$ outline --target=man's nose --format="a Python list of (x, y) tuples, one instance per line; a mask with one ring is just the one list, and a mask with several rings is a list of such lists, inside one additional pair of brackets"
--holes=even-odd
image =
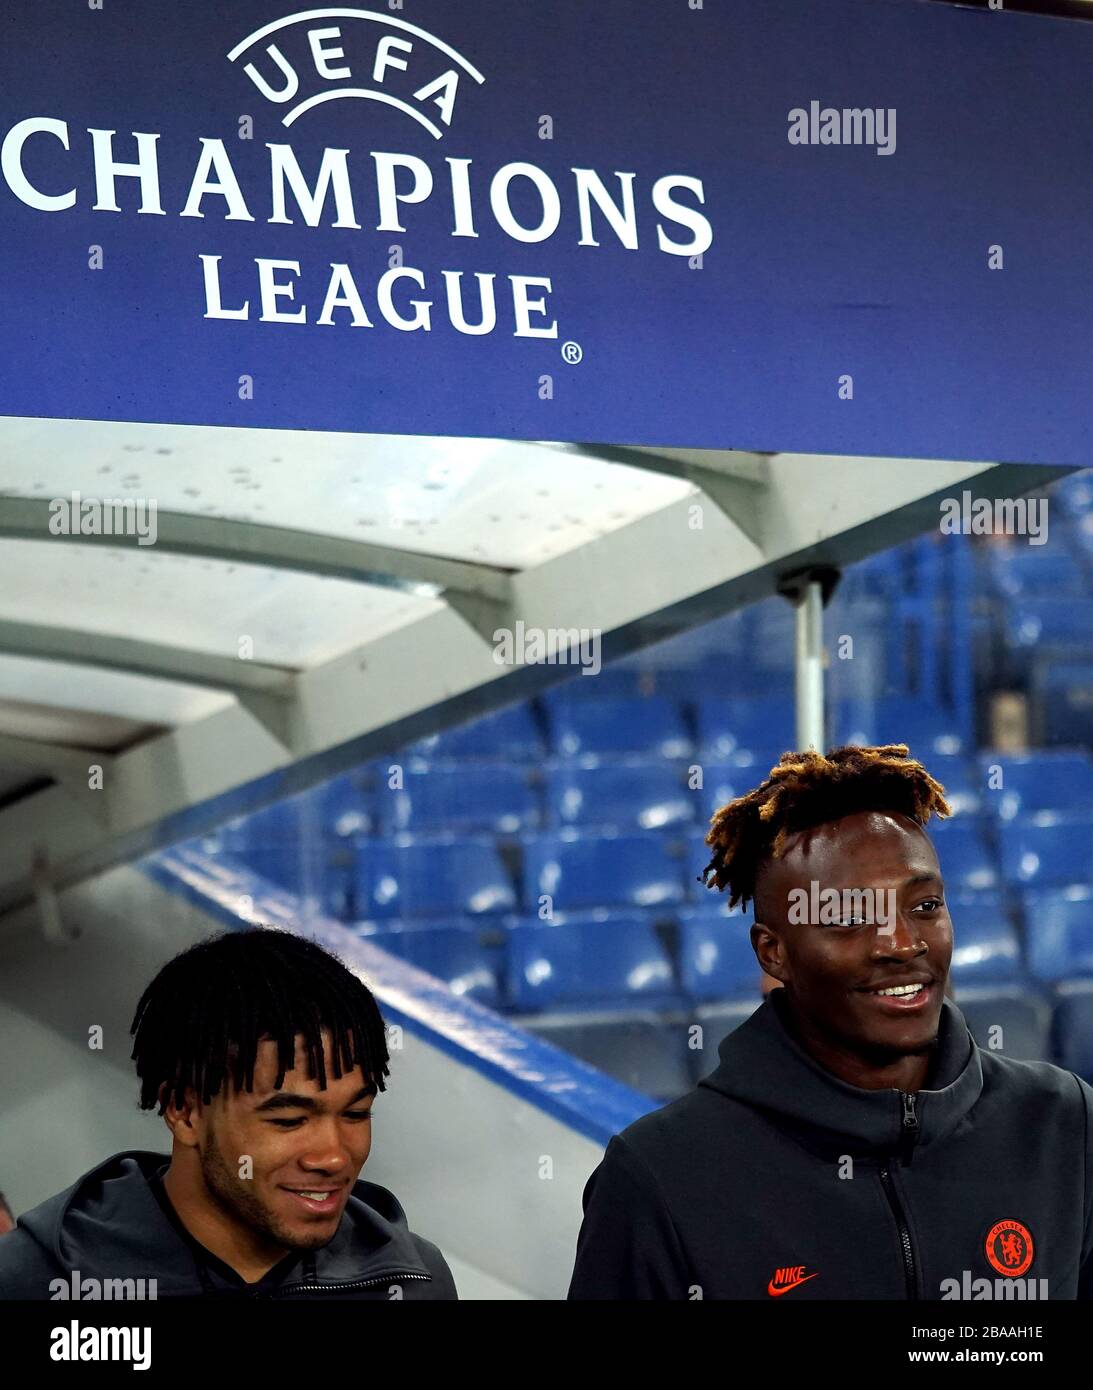
[(874, 934), (874, 954), (883, 956), (914, 957), (924, 953), (928, 949), (920, 931), (918, 923), (909, 915), (896, 911), (888, 920), (877, 924)]
[(334, 1121), (327, 1127), (319, 1127), (322, 1132), (313, 1131), (309, 1137), (311, 1141), (306, 1151), (300, 1158), (301, 1167), (310, 1170), (321, 1169), (335, 1174), (351, 1162), (351, 1156), (346, 1147)]

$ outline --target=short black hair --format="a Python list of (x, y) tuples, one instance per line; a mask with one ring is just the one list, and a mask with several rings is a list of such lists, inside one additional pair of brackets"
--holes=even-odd
[(701, 875), (708, 888), (729, 889), (729, 907), (753, 899), (758, 871), (768, 859), (781, 857), (789, 836), (860, 811), (901, 812), (924, 827), (933, 814), (944, 818), (951, 814), (942, 785), (928, 773), (922, 763), (911, 758), (906, 743), (877, 746), (848, 745), (833, 749), (825, 756), (813, 750), (784, 753), (767, 778), (755, 789), (720, 808), (714, 815), (706, 839), (714, 854)]
[(130, 1031), (134, 1036), (133, 1058), (141, 1084), (140, 1108), (165, 1112), (169, 1099), (182, 1106), (186, 1088), (192, 1088), (206, 1105), (230, 1077), (236, 1091), (252, 1090), (258, 1043), (266, 1036), (278, 1044), (277, 1089), (294, 1063), (296, 1034), (304, 1034), (311, 1077), (327, 1087), (321, 1032), (329, 1030), (335, 1079), (359, 1066), (376, 1091), (384, 1091), (389, 1055), (383, 1018), (370, 990), (335, 954), (298, 935), (268, 926), (222, 932), (171, 959), (148, 985), (138, 1003)]

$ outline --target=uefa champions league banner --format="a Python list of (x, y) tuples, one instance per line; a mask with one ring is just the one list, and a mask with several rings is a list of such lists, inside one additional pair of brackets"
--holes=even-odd
[(1093, 25), (905, 0), (380, 0), (369, 6), (294, 7), (268, 0), (4, 0), (0, 21), (1, 414), (1065, 463), (1087, 463), (1093, 407), (1088, 358), (1093, 308)]

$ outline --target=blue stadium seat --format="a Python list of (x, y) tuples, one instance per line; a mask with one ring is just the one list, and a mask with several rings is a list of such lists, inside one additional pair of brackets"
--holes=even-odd
[(963, 738), (953, 715), (919, 697), (910, 695), (896, 698), (887, 697), (867, 702), (846, 702), (836, 705), (833, 716), (833, 744), (881, 745), (891, 743), (906, 743), (912, 756), (928, 764), (937, 755), (957, 755), (963, 751)]
[(1093, 814), (1069, 814), (1041, 812), (1002, 822), (999, 827), (1000, 851), (1004, 875), (1009, 884), (1029, 887), (1055, 887), (1083, 881), (1088, 877), (1093, 856)]
[(202, 849), (211, 855), (226, 854), (270, 883), (290, 891), (330, 915), (343, 917), (347, 910), (347, 891), (351, 876), (348, 859), (331, 848), (329, 826), (324, 826), (325, 809), (314, 793), (298, 794), (228, 823), (203, 842)]
[(1059, 661), (1051, 655), (1033, 663), (1033, 687), (1042, 741), (1055, 745), (1093, 745), (1093, 660), (1075, 661)]
[(536, 828), (541, 820), (539, 802), (529, 769), (518, 767), (470, 763), (457, 764), (410, 764), (403, 769), (401, 788), (391, 789), (384, 781), (376, 798), (384, 832), (443, 832), (512, 834)]
[(667, 758), (688, 757), (693, 749), (678, 701), (666, 697), (589, 699), (570, 697), (564, 690), (547, 694), (543, 702), (552, 731), (552, 746), (558, 756), (642, 754)]
[(1093, 508), (1085, 514), (1075, 517), (1068, 517), (1064, 526), (1064, 532), (1072, 548), (1078, 556), (1084, 558), (1087, 565), (1093, 557)]
[[(995, 683), (1034, 689), (1044, 681), (1044, 669), (1050, 665), (1088, 660), (1090, 648), (1089, 634), (1093, 629), (1093, 597), (1072, 597), (1061, 601), (1055, 597), (1015, 600), (1001, 606), (998, 618), (1001, 640), (993, 679)], [(1060, 735), (1045, 727), (1036, 727), (1037, 741), (1059, 743)], [(1074, 742), (1076, 737), (1071, 733), (1067, 741)]]
[(607, 828), (624, 831), (660, 829), (692, 822), (696, 813), (695, 795), (687, 789), (685, 767), (659, 762), (629, 760), (621, 763), (596, 762), (593, 766), (566, 765), (554, 767), (546, 771), (546, 799), (550, 824), (559, 827)]
[(230, 821), (216, 833), (222, 848), (244, 853), (252, 847), (293, 846), (369, 833), (375, 829), (375, 810), (372, 792), (363, 787), (357, 772), (338, 776), (308, 791), (285, 798), (267, 807)]
[(1026, 947), (1031, 972), (1042, 981), (1055, 982), (1078, 976), (1093, 976), (1093, 888), (1085, 884), (1063, 889), (1026, 891), (1023, 896)]
[(744, 913), (739, 906), (730, 914), (726, 913), (724, 902), (714, 899), (710, 907), (682, 909), (677, 915), (680, 933), (679, 951), (680, 977), (683, 990), (693, 1001), (704, 1002), (744, 997), (759, 999), (762, 973), (750, 941), (751, 913)]
[(1088, 1083), (1093, 1084), (1093, 982), (1087, 981), (1065, 982), (1058, 987), (1054, 1024), (1055, 1047), (1059, 1065), (1078, 1074)]
[(341, 916), (345, 913), (345, 890), (349, 877), (347, 868), (338, 869), (330, 864), (324, 851), (317, 845), (305, 845), (251, 844), (243, 851), (228, 850), (229, 854), (251, 872), (273, 884), (312, 902), (330, 915)]
[(947, 905), (953, 928), (953, 949), (951, 973), (955, 989), (986, 983), (1008, 983), (1020, 980), (1022, 973), (1022, 961), (1018, 934), (1001, 898), (994, 894), (962, 895), (947, 895)]
[(1057, 501), (1068, 516), (1080, 518), (1093, 512), (1093, 470), (1084, 469), (1056, 481), (1051, 488), (1051, 495), (1053, 502)]
[(637, 1091), (661, 1101), (676, 1099), (693, 1085), (687, 1023), (668, 1021), (655, 1014), (630, 1008), (626, 1010), (573, 1011), (529, 1016), (519, 1020), (522, 1027)]
[(1046, 996), (1023, 983), (1013, 984), (989, 984), (955, 987), (956, 1001), (976, 1042), (982, 1048), (1016, 1060), (1052, 1061), (1054, 1057), (1052, 1038), (1052, 1006)]
[(655, 665), (663, 669), (688, 670), (706, 669), (724, 654), (738, 661), (747, 655), (751, 644), (749, 611), (741, 608), (697, 627), (684, 631), (645, 650), (640, 659), (644, 665)]
[(316, 825), (313, 808), (308, 802), (306, 796), (296, 795), (227, 822), (217, 832), (216, 837), (223, 848), (233, 852), (246, 853), (253, 847), (274, 846), (299, 846), (311, 827)]
[(719, 890), (707, 888), (702, 880), (703, 871), (710, 860), (713, 851), (704, 841), (709, 826), (704, 825), (691, 831), (680, 837), (678, 852), (681, 860), (683, 879), (688, 898), (698, 907), (710, 912), (716, 912), (725, 902)]
[(901, 578), (900, 552), (894, 549), (879, 552), (862, 560), (849, 565), (844, 569), (841, 581), (835, 595), (836, 602), (843, 603), (850, 601), (858, 602), (869, 599), (878, 594), (891, 595), (899, 593)]
[(540, 759), (544, 752), (541, 733), (531, 704), (527, 701), (480, 717), (462, 725), (416, 741), (406, 748), (404, 756), (417, 757), (436, 762), (452, 759), (475, 759), (530, 763)]
[(947, 891), (952, 892), (979, 892), (996, 888), (1000, 880), (995, 859), (988, 845), (985, 826), (982, 820), (972, 817), (945, 820), (931, 819), (927, 827), (927, 833), (935, 845)]
[(639, 1002), (658, 1005), (679, 1000), (673, 968), (652, 922), (642, 915), (600, 913), (588, 915), (559, 915), (549, 924), (533, 918), (522, 920), (510, 928), (507, 939), (509, 999), (517, 1010), (553, 1009), (562, 1006), (603, 1004), (617, 1006)]
[[(1085, 751), (1060, 749), (1017, 755), (986, 751), (980, 754), (982, 784), (986, 789), (983, 799), (985, 808), (1003, 820), (1011, 820), (1021, 813), (1050, 811), (1071, 812), (1093, 811), (1093, 763)], [(989, 773), (991, 767), (1000, 769), (1000, 777)], [(990, 788), (991, 780), (1002, 782), (1000, 787)]]
[(322, 832), (328, 839), (347, 839), (356, 835), (373, 833), (377, 827), (375, 796), (373, 792), (362, 787), (358, 778), (353, 773), (337, 777), (317, 788), (312, 794)]
[(445, 916), (476, 916), (513, 911), (516, 904), (512, 883), (493, 842), (485, 838), (417, 837), (400, 836), (389, 842), (360, 842), (354, 846), (353, 914), (357, 920), (378, 921), (393, 918), (423, 918)]
[[(777, 751), (763, 770), (764, 776), (782, 752), (795, 746), (794, 708), (792, 699), (775, 696), (758, 700), (711, 698), (699, 699), (694, 706), (700, 759), (738, 763), (743, 755), (755, 750)], [(744, 765), (755, 765), (756, 760), (750, 757)]]
[(400, 930), (377, 930), (385, 924), (356, 924), (357, 933), (367, 937), (382, 949), (426, 972), (442, 982), (458, 996), (471, 998), (488, 1007), (497, 1007), (503, 1002), (504, 948), (504, 927), (484, 927), (482, 923), (471, 921), (433, 927), (414, 924)]
[(683, 900), (682, 862), (669, 837), (654, 834), (607, 836), (564, 831), (524, 841), (524, 902), (529, 911), (537, 911), (540, 896), (547, 895), (553, 900), (554, 912), (570, 912), (602, 906), (650, 907), (678, 903)]
[(1074, 648), (1080, 653), (1089, 646), (1089, 635), (1093, 630), (1093, 597), (1072, 597), (1061, 603), (1053, 598), (1024, 600), (1005, 609), (1004, 637), (1007, 645), (1016, 655), (1041, 646), (1057, 648)]
[(976, 765), (962, 756), (931, 753), (923, 755), (927, 771), (945, 787), (946, 797), (954, 816), (979, 816), (984, 809), (983, 795)]
[(1084, 583), (1082, 568), (1070, 552), (1057, 547), (1020, 545), (1012, 547), (992, 547), (989, 559), (989, 570), (995, 591), (1004, 598), (1069, 597), (1082, 595)]
[(756, 693), (790, 695), (794, 687), (795, 661), (795, 633), (796, 619), (793, 607), (781, 596), (772, 596), (751, 606), (745, 613), (748, 630), (747, 659), (738, 666), (733, 685), (742, 692), (749, 687)]
[(793, 742), (791, 738), (785, 745), (772, 744), (764, 745), (756, 744), (742, 745), (725, 758), (725, 767), (730, 772), (735, 770), (743, 792), (749, 791), (768, 778), (772, 769), (778, 764), (784, 752), (792, 750)]
[(572, 678), (546, 692), (541, 698), (548, 704), (552, 699), (561, 698), (567, 700), (598, 700), (606, 698), (634, 699), (671, 693), (659, 688), (662, 672), (647, 663), (645, 652), (640, 652), (604, 665), (598, 673), (586, 676), (575, 673)]
[(697, 819), (703, 827), (703, 835), (714, 813), (728, 802), (737, 798), (753, 788), (766, 775), (758, 770), (730, 763), (709, 761), (701, 763), (703, 788), (688, 792), (689, 796), (698, 802)]

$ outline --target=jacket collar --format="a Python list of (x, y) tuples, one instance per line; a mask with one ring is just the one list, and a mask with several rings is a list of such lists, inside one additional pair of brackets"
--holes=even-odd
[[(52, 1256), (62, 1270), (79, 1270), (82, 1275), (105, 1279), (157, 1279), (157, 1297), (201, 1296), (203, 1285), (193, 1253), (172, 1226), (150, 1188), (148, 1180), (170, 1160), (166, 1155), (143, 1151), (120, 1152), (82, 1177), (77, 1183), (24, 1215), (19, 1222)], [(313, 1276), (320, 1285), (348, 1284), (399, 1273), (429, 1275), (407, 1225), (400, 1203), (386, 1188), (358, 1180), (333, 1239), (314, 1253)], [(297, 1282), (297, 1276), (290, 1273), (284, 1285)]]
[[(847, 1084), (822, 1067), (798, 1044), (786, 1025), (784, 991), (776, 988), (756, 1011), (719, 1045), (720, 1066), (698, 1084), (765, 1111), (798, 1130), (807, 1146), (826, 1153), (859, 1152), (888, 1153), (898, 1150), (904, 1131), (904, 1104), (897, 1089), (868, 1090)], [(924, 1149), (951, 1134), (976, 1103), (984, 1085), (980, 1055), (959, 1009), (947, 997), (943, 1002), (928, 1089), (918, 1091), (915, 1107), (919, 1126), (916, 1149)]]

